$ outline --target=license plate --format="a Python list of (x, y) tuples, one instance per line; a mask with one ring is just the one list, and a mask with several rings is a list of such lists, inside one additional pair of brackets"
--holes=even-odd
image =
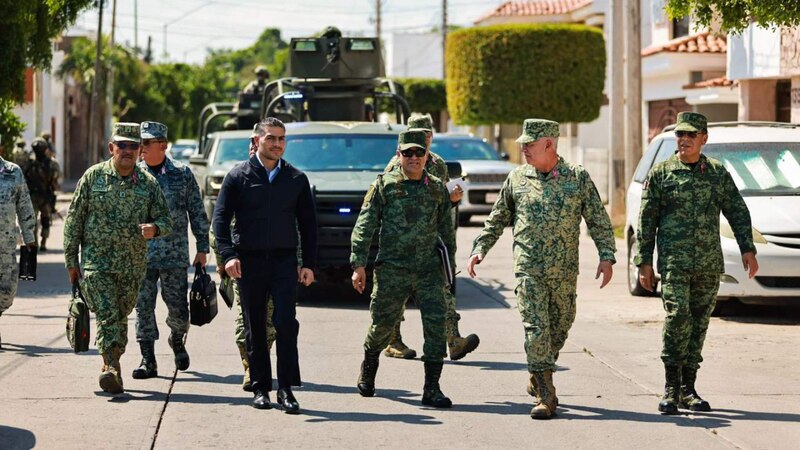
[(491, 204), (493, 205), (496, 201), (498, 197), (498, 193), (491, 192), (486, 194), (485, 201), (487, 204)]

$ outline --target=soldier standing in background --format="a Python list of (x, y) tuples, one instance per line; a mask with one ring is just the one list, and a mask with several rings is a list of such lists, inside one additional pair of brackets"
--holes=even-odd
[(576, 295), (579, 255), (578, 251), (581, 219), (585, 220), (592, 238), (598, 250), (600, 262), (595, 277), (603, 276), (601, 288), (609, 282), (613, 273), (615, 242), (610, 221), (591, 178), (583, 167), (565, 162), (557, 153), (558, 122), (540, 119), (525, 119), (523, 133), (517, 140), (527, 163), (512, 171), (504, 183), (482, 231), (474, 242), (468, 265), (469, 276), (476, 277), (474, 266), (482, 261), (508, 225), (513, 225), (514, 247), (514, 269), (518, 283), (515, 291), (525, 330), (525, 346), (530, 377), (528, 392), (537, 399), (530, 413), (533, 419), (548, 419), (555, 414), (558, 401), (552, 378), (559, 352), (565, 343), (576, 313)]
[(352, 234), (350, 263), (354, 269), (352, 278), (353, 288), (363, 294), (366, 280), (365, 269), (373, 236), (377, 229), (379, 236), (379, 248), (375, 263), (374, 275), (375, 279), (370, 303), (371, 321), (364, 344), (364, 355), (357, 387), (363, 397), (372, 397), (375, 392), (375, 380), (381, 350), (385, 349), (403, 313), (405, 303), (410, 295), (416, 299), (423, 320), (425, 381), (421, 404), (442, 408), (452, 406), (451, 400), (442, 393), (439, 382), (443, 367), (443, 358), (446, 354), (444, 288), (444, 281), (436, 245), (439, 236), (448, 247), (450, 260), (454, 261), (456, 243), (448, 191), (444, 184), (425, 170), (427, 153), (426, 134), (421, 131), (406, 131), (399, 134), (397, 153), (400, 157), (401, 167), (379, 176), (367, 193)]
[(36, 215), (40, 217), (37, 223), (36, 230), (37, 239), (39, 234), (39, 224), (41, 224), (41, 241), (38, 248), (43, 252), (47, 250), (46, 243), (50, 230), (52, 212), (58, 180), (58, 176), (51, 159), (47, 154), (48, 145), (44, 139), (37, 137), (31, 143), (35, 158), (28, 163), (24, 170), (26, 180)]
[(20, 167), (24, 171), (27, 165), (30, 161), (30, 155), (25, 149), (26, 144), (25, 140), (20, 138), (16, 140), (14, 148), (12, 154), (12, 161)]
[(104, 361), (99, 381), (101, 390), (115, 394), (123, 392), (120, 359), (127, 344), (127, 327), (128, 317), (134, 308), (141, 283), (147, 267), (147, 240), (169, 235), (172, 230), (172, 222), (162, 190), (154, 177), (136, 165), (140, 146), (140, 130), (138, 123), (115, 123), (109, 147), (112, 158), (89, 168), (79, 180), (65, 223), (64, 234), (64, 252), (71, 285), (79, 282), (88, 305), (96, 315), (96, 346)]
[[(17, 221), (19, 223), (24, 241), (29, 248), (35, 248), (35, 216), (28, 190), (22, 171), (18, 165), (4, 160), (0, 154), (0, 316), (12, 305), (16, 294), (18, 282), (18, 266), (16, 258), (16, 250), (18, 230)], [(0, 336), (0, 347), (2, 347), (2, 340)]]
[(249, 94), (262, 94), (266, 86), (266, 82), (269, 78), (270, 74), (267, 68), (262, 65), (258, 65), (254, 70), (254, 74), (256, 75), (256, 79), (248, 83), (244, 89), (242, 93)]
[[(51, 166), (55, 174), (55, 191), (60, 190), (60, 186), (61, 172), (60, 165), (56, 158), (56, 154), (55, 147), (52, 142), (52, 138), (50, 132), (43, 132), (40, 137), (45, 140), (48, 146), (47, 155), (51, 161)], [(53, 195), (51, 202), (51, 211), (56, 214), (56, 195)]]
[(173, 233), (166, 237), (159, 237), (148, 241), (147, 270), (139, 291), (136, 306), (136, 336), (142, 355), (140, 366), (131, 375), (136, 379), (144, 379), (157, 376), (157, 365), (154, 346), (159, 334), (155, 312), (159, 278), (161, 282), (161, 295), (168, 309), (167, 324), (171, 331), (168, 342), (174, 353), (175, 364), (178, 370), (187, 370), (190, 364), (190, 358), (185, 346), (190, 317), (187, 293), (188, 288), (187, 271), (189, 260), (188, 235), (187, 225), (191, 224), (192, 232), (196, 240), (196, 255), (192, 264), (205, 266), (209, 249), (208, 235), (209, 231), (209, 221), (204, 209), (199, 187), (189, 167), (166, 157), (168, 130), (165, 124), (145, 121), (141, 123), (142, 157), (139, 168), (154, 176), (164, 194), (173, 224)]
[[(448, 286), (444, 286), (444, 297), (446, 309), (446, 332), (448, 348), (451, 360), (459, 360), (476, 349), (480, 341), (478, 335), (470, 334), (465, 338), (461, 337), (458, 326), (460, 317), (456, 309), (456, 298)], [(426, 144), (429, 151), (427, 161), (424, 169), (445, 183), (450, 181), (446, 163), (440, 156), (430, 151), (433, 134), (433, 123), (430, 115), (413, 114), (408, 120), (409, 131), (422, 131), (426, 133)], [(383, 353), (387, 356), (408, 359), (413, 359), (416, 355), (416, 351), (409, 348), (402, 340), (400, 326), (405, 317), (401, 317), (394, 329), (391, 340)], [(449, 195), (450, 201), (455, 207), (463, 196), (463, 189), (457, 185)], [(399, 156), (395, 155), (385, 169), (386, 173), (401, 167)]]
[(708, 138), (706, 116), (691, 112), (680, 112), (675, 130), (678, 146), (676, 154), (653, 167), (644, 183), (636, 241), (638, 246), (634, 262), (639, 268), (639, 282), (645, 289), (653, 291), (655, 282), (652, 262), (656, 239), (658, 244), (658, 270), (662, 277), (662, 298), (666, 316), (663, 329), (663, 348), (661, 356), (665, 369), (665, 392), (657, 409), (666, 414), (677, 414), (679, 406), (694, 411), (711, 411), (709, 403), (701, 398), (695, 389), (696, 374), (703, 359), (701, 354), (711, 313), (714, 309), (720, 276), (725, 271), (720, 239), (720, 211), (725, 216), (735, 236), (742, 255), (743, 266), (752, 279), (758, 270), (749, 211), (731, 176), (722, 163), (700, 153)]

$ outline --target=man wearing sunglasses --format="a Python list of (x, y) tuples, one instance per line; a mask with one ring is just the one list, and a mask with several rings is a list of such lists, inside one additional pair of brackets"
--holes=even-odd
[[(461, 337), (458, 326), (460, 316), (457, 312), (455, 296), (446, 285), (444, 294), (446, 309), (446, 328), (447, 344), (451, 360), (460, 360), (478, 347), (480, 340), (476, 334), (470, 334), (465, 337)], [(450, 181), (446, 162), (438, 155), (430, 150), (431, 143), (433, 138), (433, 122), (430, 114), (412, 114), (408, 121), (408, 129), (426, 132), (426, 146), (428, 150), (428, 157), (424, 169), (445, 183)], [(416, 357), (416, 351), (408, 347), (402, 340), (400, 326), (405, 317), (401, 317), (395, 327), (389, 344), (384, 351), (385, 356), (407, 359), (412, 359)], [(456, 206), (463, 196), (463, 189), (457, 184), (449, 196), (452, 204)], [(386, 167), (385, 172), (389, 172), (400, 167), (401, 163), (399, 158), (396, 154)]]
[(378, 176), (367, 192), (351, 237), (351, 264), (354, 270), (352, 277), (353, 288), (363, 294), (366, 281), (365, 267), (374, 233), (379, 232), (379, 250), (375, 262), (373, 291), (371, 297), (371, 322), (364, 344), (364, 355), (357, 387), (363, 397), (373, 397), (380, 352), (385, 349), (403, 312), (406, 300), (412, 295), (416, 300), (423, 320), (425, 382), (423, 387), (422, 404), (440, 408), (450, 407), (453, 402), (442, 393), (439, 383), (446, 351), (445, 332), (445, 307), (443, 297), (444, 282), (436, 247), (437, 239), (441, 236), (450, 253), (450, 260), (454, 262), (455, 238), (449, 195), (444, 184), (424, 169), (428, 155), (425, 132), (421, 131), (406, 131), (399, 134), (397, 151), (401, 167)]
[(695, 388), (696, 374), (703, 359), (701, 353), (711, 313), (715, 305), (720, 275), (725, 271), (720, 239), (720, 212), (725, 216), (735, 235), (742, 257), (743, 266), (752, 279), (758, 270), (749, 211), (730, 174), (723, 164), (702, 154), (702, 147), (708, 140), (706, 116), (691, 112), (680, 112), (675, 129), (678, 147), (676, 154), (653, 167), (644, 183), (636, 240), (638, 246), (634, 262), (639, 268), (639, 282), (647, 290), (654, 290), (653, 253), (657, 241), (658, 247), (658, 269), (662, 279), (662, 300), (666, 315), (663, 330), (663, 347), (661, 355), (665, 370), (665, 391), (657, 409), (664, 414), (678, 414), (678, 407), (696, 411), (710, 411), (710, 404), (699, 396)]
[(103, 369), (98, 381), (102, 390), (114, 394), (123, 392), (120, 359), (127, 344), (127, 329), (128, 317), (134, 308), (141, 283), (147, 267), (147, 240), (171, 234), (172, 222), (163, 193), (155, 178), (137, 165), (141, 141), (139, 123), (115, 123), (113, 134), (108, 146), (112, 159), (90, 167), (78, 182), (64, 227), (64, 252), (71, 285), (78, 282), (90, 308), (95, 314), (97, 323), (96, 346), (103, 359)]
[(542, 119), (525, 119), (522, 133), (517, 140), (527, 163), (512, 171), (504, 183), (483, 230), (474, 241), (468, 265), (469, 276), (476, 277), (474, 266), (480, 263), (508, 226), (513, 225), (514, 271), (518, 280), (515, 292), (525, 331), (525, 347), (530, 378), (528, 393), (537, 398), (530, 414), (533, 419), (548, 419), (555, 414), (558, 403), (553, 377), (559, 353), (565, 343), (576, 314), (576, 295), (579, 260), (580, 221), (585, 221), (598, 252), (599, 262), (595, 278), (602, 276), (601, 289), (612, 279), (616, 248), (611, 223), (589, 174), (583, 167), (567, 162), (557, 154), (559, 123)]
[(145, 379), (158, 376), (154, 345), (159, 336), (155, 312), (159, 278), (161, 282), (161, 295), (168, 309), (167, 324), (171, 331), (168, 342), (174, 353), (174, 361), (178, 370), (188, 370), (190, 359), (185, 347), (186, 334), (189, 328), (189, 320), (187, 268), (189, 264), (188, 227), (190, 223), (196, 242), (196, 255), (191, 265), (205, 265), (209, 248), (209, 222), (204, 209), (199, 187), (189, 167), (166, 156), (168, 130), (166, 125), (156, 122), (146, 121), (141, 123), (142, 157), (138, 167), (154, 176), (166, 198), (173, 224), (173, 233), (167, 237), (161, 237), (148, 241), (147, 270), (138, 295), (136, 306), (136, 336), (142, 355), (140, 366), (131, 375), (136, 379)]

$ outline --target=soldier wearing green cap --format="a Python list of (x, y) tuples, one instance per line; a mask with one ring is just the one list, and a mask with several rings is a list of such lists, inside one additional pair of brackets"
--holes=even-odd
[(258, 65), (254, 70), (254, 74), (256, 75), (256, 79), (247, 84), (242, 93), (249, 94), (262, 94), (266, 86), (266, 82), (269, 78), (270, 74), (267, 68), (262, 65)]
[[(58, 187), (58, 173), (47, 153), (48, 149), (48, 144), (42, 137), (33, 138), (31, 145), (34, 153), (34, 158), (29, 160), (23, 169), (36, 215), (38, 219), (35, 232), (37, 239), (37, 243), (41, 252), (47, 251), (46, 242), (49, 236), (51, 220), (55, 197), (55, 193)], [(41, 223), (41, 241), (38, 240), (39, 236), (40, 225)]]
[(677, 414), (679, 407), (695, 411), (710, 411), (710, 404), (697, 394), (695, 384), (697, 372), (703, 359), (701, 353), (719, 287), (719, 276), (725, 271), (720, 239), (720, 213), (724, 214), (736, 238), (741, 253), (744, 268), (752, 279), (758, 271), (748, 209), (730, 174), (720, 161), (702, 155), (702, 147), (708, 140), (706, 116), (692, 112), (680, 112), (675, 129), (678, 151), (667, 160), (653, 166), (644, 183), (636, 238), (637, 250), (634, 262), (639, 268), (639, 282), (647, 290), (654, 290), (653, 253), (657, 241), (658, 247), (658, 268), (662, 281), (662, 300), (666, 315), (663, 331), (663, 347), (661, 355), (665, 370), (665, 391), (657, 409), (664, 414)]
[(168, 236), (172, 230), (172, 222), (165, 198), (159, 185), (153, 176), (137, 165), (141, 138), (139, 123), (116, 123), (108, 147), (112, 158), (90, 167), (79, 180), (64, 226), (64, 254), (71, 284), (79, 283), (90, 309), (95, 313), (97, 326), (96, 345), (104, 361), (99, 381), (101, 390), (115, 394), (123, 392), (120, 359), (126, 348), (128, 317), (135, 306), (138, 292), (147, 267), (147, 241), (158, 236)]
[(425, 133), (421, 131), (404, 131), (398, 137), (397, 155), (400, 159), (400, 167), (387, 173), (380, 174), (367, 192), (351, 237), (351, 264), (354, 270), (352, 278), (353, 287), (360, 293), (364, 291), (366, 280), (365, 269), (373, 236), (378, 230), (379, 250), (375, 261), (374, 282), (370, 305), (371, 321), (364, 344), (365, 355), (357, 385), (360, 394), (365, 397), (373, 397), (380, 352), (387, 347), (395, 327), (402, 315), (405, 302), (410, 295), (415, 298), (421, 313), (425, 339), (423, 356), (425, 375), (422, 404), (437, 407), (449, 407), (453, 404), (441, 391), (439, 383), (446, 351), (445, 336), (445, 310), (442, 288), (444, 283), (436, 247), (439, 236), (449, 249), (451, 262), (455, 254), (455, 236), (448, 191), (444, 184), (425, 169), (428, 154)]
[(12, 152), (12, 161), (23, 169), (23, 171), (31, 159), (29, 153), (25, 150), (26, 144), (25, 140), (20, 138), (16, 140), (14, 148)]
[[(446, 332), (448, 348), (451, 360), (459, 360), (476, 349), (480, 341), (476, 334), (470, 334), (465, 337), (460, 336), (458, 325), (461, 316), (457, 313), (455, 296), (446, 285), (444, 294), (446, 309)], [(433, 120), (429, 114), (412, 114), (408, 120), (408, 129), (426, 132), (426, 146), (429, 151), (425, 169), (430, 173), (446, 183), (450, 181), (446, 164), (443, 158), (430, 150), (431, 143), (433, 138)], [(402, 340), (400, 326), (405, 317), (401, 317), (401, 321), (396, 324), (391, 340), (384, 352), (385, 356), (407, 359), (413, 359), (416, 355), (416, 351), (408, 347)], [(457, 185), (449, 195), (451, 203), (456, 206), (463, 196), (463, 189)], [(385, 172), (389, 172), (400, 167), (400, 158), (395, 155), (386, 167)]]
[(484, 228), (474, 242), (468, 265), (469, 276), (476, 277), (475, 265), (480, 263), (508, 226), (513, 224), (514, 254), (514, 269), (517, 279), (516, 296), (525, 331), (525, 347), (530, 378), (528, 393), (537, 398), (530, 416), (535, 419), (547, 419), (555, 414), (558, 402), (553, 376), (559, 352), (564, 344), (576, 314), (576, 294), (579, 257), (578, 253), (581, 220), (585, 220), (600, 259), (595, 278), (602, 276), (601, 289), (609, 282), (613, 273), (615, 242), (610, 221), (593, 182), (584, 168), (567, 162), (557, 154), (559, 123), (542, 119), (525, 119), (522, 133), (517, 140), (527, 163), (509, 173)]

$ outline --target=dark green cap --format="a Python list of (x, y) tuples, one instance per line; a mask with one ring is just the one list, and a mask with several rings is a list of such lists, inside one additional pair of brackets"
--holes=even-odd
[(702, 132), (707, 132), (707, 118), (701, 114), (693, 112), (680, 112), (677, 117), (677, 124), (674, 130), (677, 131)]
[(559, 123), (554, 121), (543, 119), (525, 119), (523, 125), (523, 131), (520, 137), (515, 141), (519, 144), (526, 144), (537, 140), (544, 137), (557, 138), (559, 137)]
[(112, 141), (118, 141), (141, 142), (140, 127), (140, 123), (132, 123), (118, 122), (113, 125), (113, 130)]
[(433, 127), (433, 123), (432, 118), (429, 114), (421, 115), (423, 114), (412, 114), (408, 120), (408, 129), (411, 130), (432, 131)]
[(398, 146), (400, 150), (404, 150), (415, 147), (426, 149), (426, 134), (424, 131), (412, 130), (408, 130), (400, 133), (398, 137)]

